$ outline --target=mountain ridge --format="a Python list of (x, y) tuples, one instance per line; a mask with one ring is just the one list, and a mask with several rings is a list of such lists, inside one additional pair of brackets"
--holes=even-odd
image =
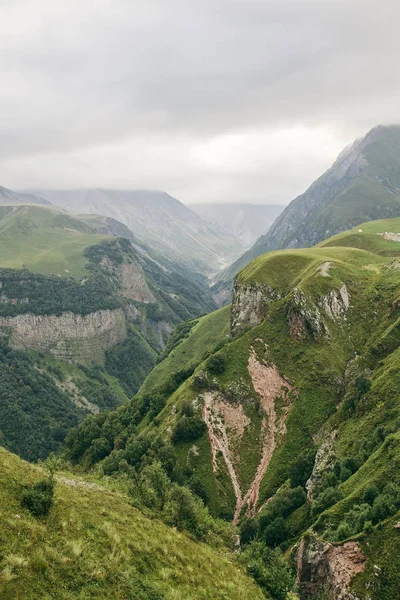
[(158, 252), (164, 254), (174, 260), (179, 260), (192, 268), (209, 275), (218, 270), (236, 258), (243, 249), (242, 243), (226, 231), (222, 230), (216, 225), (203, 220), (187, 206), (165, 192), (144, 190), (79, 189), (77, 190), (33, 190), (52, 203), (68, 210), (73, 213), (95, 213), (114, 218), (126, 225), (138, 238)]
[(268, 251), (287, 248), (309, 247), (335, 234), (369, 220), (400, 216), (400, 126), (376, 126), (362, 138), (345, 147), (330, 168), (315, 181), (311, 185), (307, 190), (292, 201), (277, 218), (267, 233), (260, 237), (253, 246), (232, 265), (222, 272), (217, 280), (228, 283), (251, 260)]

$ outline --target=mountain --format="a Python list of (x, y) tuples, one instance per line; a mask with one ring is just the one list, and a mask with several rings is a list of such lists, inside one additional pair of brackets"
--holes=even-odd
[(76, 214), (80, 213), (99, 214), (118, 220), (128, 227), (138, 239), (157, 252), (205, 274), (211, 274), (219, 270), (237, 258), (243, 250), (243, 244), (235, 237), (215, 224), (204, 221), (196, 214), (180, 202), (166, 193), (157, 191), (126, 191), (90, 189), (86, 190), (59, 191), (55, 190), (37, 190), (33, 192), (38, 194), (50, 202)]
[(24, 193), (22, 192), (18, 193), (10, 190), (1, 186), (0, 187), (0, 204), (2, 203), (11, 204), (9, 203), (24, 204), (40, 204), (49, 205), (50, 203), (42, 198), (29, 193)]
[[(262, 560), (267, 549), (279, 547), (296, 567), (301, 600), (355, 598), (376, 600), (399, 597), (400, 447), (400, 403), (399, 399), (400, 345), (400, 219), (367, 222), (337, 235), (309, 249), (291, 249), (263, 254), (248, 265), (235, 279), (232, 305), (177, 328), (166, 349), (167, 355), (147, 378), (138, 395), (122, 408), (101, 418), (93, 416), (67, 438), (68, 458), (82, 467), (99, 469), (109, 476), (121, 474), (128, 464), (140, 477), (149, 464), (160, 464), (171, 479), (183, 482), (203, 498), (212, 514), (240, 525), (242, 550)], [(266, 582), (253, 562), (255, 580)], [(107, 449), (100, 460), (96, 454), (99, 447)], [(286, 598), (274, 591), (271, 598)]]
[(107, 217), (95, 216), (78, 218), (52, 206), (14, 204), (0, 204), (0, 369), (2, 381), (2, 395), (0, 401), (0, 440), (3, 445), (27, 459), (42, 459), (59, 448), (69, 429), (82, 421), (87, 414), (113, 408), (125, 402), (136, 392), (162, 352), (174, 327), (182, 322), (214, 309), (215, 305), (209, 293), (206, 278), (174, 263), (139, 244), (132, 233), (121, 223)]
[(239, 271), (254, 258), (274, 249), (309, 247), (328, 237), (357, 225), (365, 221), (395, 217), (400, 215), (400, 126), (378, 126), (370, 131), (363, 139), (358, 140), (344, 149), (330, 169), (312, 184), (305, 193), (293, 200), (276, 220), (267, 233), (259, 238), (253, 247), (220, 275), (219, 280), (229, 283)]
[[(106, 489), (107, 482), (88, 481), (65, 471), (51, 480), (44, 469), (25, 462), (0, 448), (0, 511), (2, 526), (0, 532), (0, 598), (10, 600), (69, 599), (174, 600), (184, 599), (201, 600), (261, 600), (265, 597), (258, 586), (246, 575), (235, 554), (216, 536), (199, 541), (183, 530), (180, 522), (174, 528), (147, 517), (132, 505), (132, 500), (123, 489)], [(44, 496), (53, 480), (55, 484), (53, 504), (47, 516), (37, 516), (20, 501), (30, 492), (37, 503), (32, 509), (42, 506)], [(44, 491), (36, 492), (35, 484), (43, 485)]]
[(213, 203), (206, 203), (204, 204), (193, 204), (189, 207), (204, 220), (213, 222), (241, 241), (247, 247), (254, 243), (263, 233), (265, 233), (285, 207), (281, 205), (268, 205), (244, 203), (221, 204)]

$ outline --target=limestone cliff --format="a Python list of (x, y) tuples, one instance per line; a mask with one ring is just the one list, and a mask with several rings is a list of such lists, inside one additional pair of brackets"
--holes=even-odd
[(60, 316), (52, 315), (37, 315), (28, 313), (12, 317), (0, 317), (0, 330), (8, 339), (8, 343), (12, 348), (21, 350), (30, 349), (49, 353), (64, 360), (76, 362), (94, 361), (102, 362), (106, 350), (125, 339), (126, 335), (126, 326), (125, 317), (121, 308), (114, 310), (100, 310), (83, 316), (69, 312), (64, 312)]
[(250, 283), (242, 284), (239, 280), (235, 280), (233, 288), (233, 294), (231, 316), (231, 332), (233, 335), (242, 331), (248, 327), (254, 327), (260, 324), (267, 317), (268, 311), (268, 304), (274, 300), (280, 299), (281, 293), (268, 285), (257, 283)]

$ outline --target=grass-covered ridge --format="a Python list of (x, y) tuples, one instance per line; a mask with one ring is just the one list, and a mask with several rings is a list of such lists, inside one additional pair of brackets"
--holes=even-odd
[[(240, 273), (236, 281), (237, 294), (245, 291), (232, 310), (245, 313), (245, 303), (266, 301), (265, 318), (256, 326), (244, 328), (242, 335), (225, 337), (228, 308), (202, 319), (171, 344), (171, 352), (149, 377), (141, 393), (127, 405), (101, 422), (94, 419), (89, 428), (69, 440), (74, 458), (87, 468), (97, 463), (108, 474), (118, 473), (129, 465), (138, 475), (154, 458), (175, 478), (187, 484), (204, 499), (212, 514), (232, 519), (238, 484), (243, 492), (251, 485), (261, 461), (263, 433), (271, 422), (278, 424), (273, 449), (259, 483), (257, 508), (248, 516), (245, 507), (240, 516), (244, 544), (255, 538), (268, 546), (289, 549), (311, 526), (322, 538), (336, 545), (353, 538), (367, 553), (366, 571), (356, 585), (371, 585), (371, 599), (397, 597), (399, 592), (388, 557), (379, 556), (377, 539), (384, 539), (385, 548), (397, 548), (395, 522), (400, 509), (399, 448), (400, 408), (399, 386), (400, 358), (400, 268), (400, 219), (364, 224), (310, 249), (273, 252), (259, 257)], [(392, 574), (383, 576), (376, 590), (372, 585), (373, 561)], [(272, 404), (267, 392), (277, 381), (291, 387), (290, 394), (275, 393)], [(209, 404), (214, 403), (214, 431), (207, 430), (205, 423)], [(110, 449), (101, 461), (92, 458), (99, 444)], [(221, 442), (224, 426), (229, 448), (215, 444), (214, 434)], [(224, 337), (216, 346), (211, 331)], [(181, 372), (190, 365), (195, 372)]]
[[(86, 247), (99, 243), (109, 237), (96, 234), (93, 229), (78, 219), (52, 207), (29, 205), (16, 206), (11, 207), (3, 207), (3, 211), (0, 215), (0, 265), (4, 268), (20, 269), (25, 268), (35, 273), (59, 275), (65, 277), (71, 276), (79, 279), (88, 274), (85, 266), (87, 262), (84, 252)], [(7, 212), (5, 208), (12, 208)]]
[(54, 505), (48, 517), (38, 519), (21, 506), (22, 487), (45, 477), (45, 472), (0, 449), (0, 517), (2, 525), (0, 532), (0, 598), (10, 600), (61, 600), (84, 599), (187, 600), (239, 600), (245, 598), (249, 600), (260, 600), (264, 597), (261, 591), (245, 574), (233, 555), (223, 548), (217, 549), (195, 541), (158, 521), (151, 521), (131, 506), (123, 494), (102, 489), (95, 485), (77, 485), (67, 474), (56, 484)]

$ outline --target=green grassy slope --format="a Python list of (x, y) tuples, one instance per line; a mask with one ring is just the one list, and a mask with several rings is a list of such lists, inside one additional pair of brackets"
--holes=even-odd
[(195, 542), (186, 535), (164, 525), (158, 521), (151, 521), (129, 505), (126, 497), (118, 493), (94, 487), (75, 486), (70, 483), (58, 482), (56, 486), (55, 504), (47, 518), (37, 519), (20, 505), (21, 487), (44, 477), (43, 471), (0, 449), (0, 518), (2, 525), (0, 531), (0, 600), (70, 600), (74, 599), (169, 600), (242, 600), (261, 600), (264, 596), (252, 581), (244, 575), (233, 554)]
[[(278, 394), (273, 399), (276, 421), (287, 409), (287, 420), (275, 439), (276, 446), (260, 481), (258, 508), (253, 514), (256, 536), (267, 544), (287, 549), (312, 525), (317, 534), (334, 543), (341, 543), (348, 539), (358, 540), (367, 554), (366, 572), (355, 580), (354, 586), (370, 586), (372, 600), (397, 597), (399, 589), (390, 560), (390, 553), (398, 547), (398, 531), (394, 527), (400, 508), (400, 378), (400, 262), (400, 219), (363, 224), (348, 232), (342, 233), (312, 249), (277, 251), (259, 257), (239, 274), (236, 281), (236, 295), (245, 290), (240, 301), (234, 296), (234, 311), (246, 296), (266, 297), (265, 319), (257, 326), (244, 328), (244, 333), (230, 339), (216, 352), (205, 358), (199, 351), (200, 332), (205, 322), (200, 322), (157, 368), (163, 382), (167, 373), (203, 358), (193, 375), (167, 396), (155, 412), (150, 409), (140, 413), (140, 397), (98, 426), (94, 441), (115, 447), (100, 464), (110, 473), (119, 471), (125, 460), (139, 473), (148, 460), (173, 458), (173, 471), (189, 483), (198, 480), (203, 485), (202, 494), (214, 514), (232, 517), (235, 497), (229, 469), (220, 450), (215, 453), (213, 466), (209, 433), (197, 423), (203, 420), (206, 397), (220, 400), (214, 419), (234, 417), (244, 424), (241, 435), (235, 433), (235, 419), (226, 428), (232, 465), (241, 489), (245, 491), (255, 476), (261, 457), (260, 443), (268, 416), (260, 408), (256, 384), (267, 391), (277, 370), (294, 389), (288, 400)], [(313, 498), (307, 503), (305, 486), (314, 466), (315, 454), (326, 442), (329, 461), (313, 484)], [(256, 356), (260, 380), (252, 379), (249, 369), (249, 358)], [(148, 379), (150, 396), (158, 394), (156, 370)], [(92, 453), (89, 440), (81, 454), (84, 464), (90, 465)], [(381, 565), (384, 573), (374, 588), (373, 564)], [(224, 311), (208, 317), (211, 329)], [(204, 353), (214, 351), (210, 344), (202, 348)], [(382, 556), (379, 552), (379, 539), (386, 551)], [(215, 421), (214, 434), (222, 427)]]
[(339, 232), (357, 225), (362, 222), (395, 217), (400, 215), (400, 161), (400, 126), (380, 126), (373, 129), (361, 140), (356, 141), (353, 146), (344, 150), (330, 169), (318, 178), (304, 193), (293, 200), (276, 220), (267, 233), (261, 236), (254, 245), (235, 262), (218, 276), (219, 288), (227, 287), (237, 273), (256, 257), (274, 249), (309, 247)]
[(34, 272), (46, 274), (52, 273), (63, 276), (72, 276), (79, 279), (88, 273), (85, 268), (88, 259), (84, 255), (84, 250), (87, 246), (97, 244), (104, 240), (112, 238), (95, 234), (93, 230), (78, 219), (53, 208), (33, 206), (14, 206), (13, 210), (0, 219), (0, 265), (5, 268), (20, 268), (24, 267)]
[(187, 337), (182, 339), (177, 345), (150, 373), (143, 384), (141, 390), (142, 393), (149, 393), (153, 390), (162, 385), (168, 380), (172, 373), (189, 368), (197, 365), (204, 360), (205, 353), (209, 352), (219, 343), (223, 342), (226, 338), (229, 332), (229, 323), (230, 307), (225, 307), (215, 312), (200, 318), (190, 331)]

